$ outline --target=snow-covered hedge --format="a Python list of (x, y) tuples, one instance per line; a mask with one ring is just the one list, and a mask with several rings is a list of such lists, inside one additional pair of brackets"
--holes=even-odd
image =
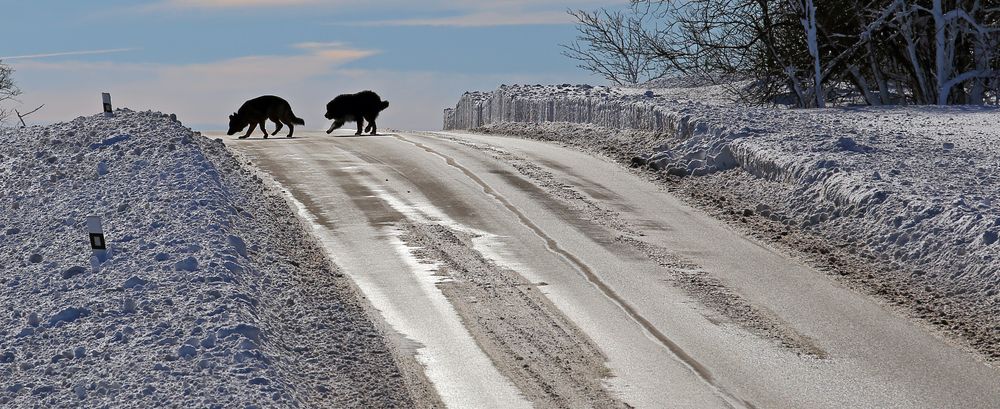
[[(114, 118), (85, 117), (52, 126), (0, 131), (0, 235), (5, 243), (0, 248), (0, 364), (0, 407), (229, 407), (406, 405), (406, 393), (393, 359), (347, 283), (304, 230), (280, 195), (272, 192), (252, 170), (226, 150), (221, 140), (203, 138), (163, 114), (118, 110)], [(111, 255), (106, 262), (93, 264), (84, 222), (87, 215), (102, 216)]]

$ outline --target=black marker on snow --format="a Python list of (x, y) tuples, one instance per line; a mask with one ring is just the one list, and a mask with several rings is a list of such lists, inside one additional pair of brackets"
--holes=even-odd
[(112, 108), (111, 99), (110, 93), (102, 93), (103, 110), (105, 117), (112, 117), (114, 116)]
[(103, 231), (101, 220), (100, 216), (87, 216), (87, 229), (88, 231), (90, 244), (94, 255), (99, 262), (104, 262), (107, 258), (107, 247)]

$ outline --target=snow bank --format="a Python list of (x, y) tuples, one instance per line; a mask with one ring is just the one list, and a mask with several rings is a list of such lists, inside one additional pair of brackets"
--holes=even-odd
[[(346, 280), (330, 265), (280, 196), (271, 191), (218, 141), (201, 137), (163, 114), (118, 110), (114, 118), (85, 117), (52, 126), (0, 131), (0, 208), (1, 261), (6, 270), (0, 278), (0, 407), (147, 407), (406, 406), (409, 401), (393, 358)], [(92, 259), (84, 223), (86, 215), (102, 215), (110, 257), (103, 264)]]
[(655, 158), (643, 158), (652, 162), (658, 169), (667, 169), (670, 173), (699, 175), (732, 168), (737, 165), (729, 146), (731, 141), (754, 133), (755, 129), (747, 126), (733, 126), (725, 122), (711, 121), (727, 108), (719, 104), (724, 103), (725, 87), (721, 86), (702, 88), (697, 100), (682, 92), (667, 93), (629, 89), (564, 84), (556, 86), (502, 86), (494, 92), (473, 92), (464, 94), (454, 109), (446, 109), (444, 113), (444, 129), (474, 129), (488, 124), (508, 122), (560, 122), (597, 125), (611, 129), (629, 129), (670, 135), (673, 140), (658, 149)]
[(580, 139), (573, 144), (608, 149), (607, 144), (636, 139), (641, 149), (629, 153), (634, 164), (680, 176), (724, 175), (733, 168), (755, 176), (753, 182), (732, 188), (783, 193), (747, 211), (841, 242), (850, 243), (859, 252), (909, 275), (901, 279), (917, 291), (933, 291), (985, 315), (1000, 312), (1000, 245), (997, 238), (1000, 226), (1000, 112), (991, 107), (969, 108), (904, 107), (801, 110), (738, 106), (725, 101), (725, 87), (655, 89), (651, 90), (562, 85), (558, 86), (503, 86), (492, 92), (465, 93), (455, 108), (445, 111), (445, 129), (475, 129), (526, 134), (537, 139)]

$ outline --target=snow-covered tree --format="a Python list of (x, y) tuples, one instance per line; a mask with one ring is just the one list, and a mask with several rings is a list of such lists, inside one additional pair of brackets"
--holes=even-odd
[(794, 0), (794, 6), (799, 10), (801, 15), (800, 21), (805, 31), (806, 37), (806, 42), (809, 53), (813, 60), (814, 75), (813, 82), (814, 86), (812, 93), (815, 99), (815, 106), (821, 108), (825, 107), (826, 97), (823, 88), (822, 62), (819, 47), (817, 28), (816, 8), (812, 0), (803, 0), (805, 1)]
[[(983, 80), (995, 76), (994, 70), (988, 62), (996, 57), (993, 55), (999, 26), (988, 26), (976, 18), (982, 10), (981, 0), (971, 2), (956, 2), (950, 8), (946, 8), (943, 0), (933, 0), (930, 12), (933, 18), (935, 38), (935, 76), (937, 80), (937, 104), (945, 105), (954, 100), (953, 91), (958, 85), (971, 84), (961, 89), (965, 101), (956, 101), (963, 102), (981, 103)], [(981, 94), (969, 101), (968, 93)], [(995, 14), (1000, 6), (992, 5)], [(959, 61), (971, 57), (971, 61)]]

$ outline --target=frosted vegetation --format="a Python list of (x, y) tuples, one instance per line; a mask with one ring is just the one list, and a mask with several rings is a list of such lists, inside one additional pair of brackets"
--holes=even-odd
[(632, 0), (632, 8), (572, 12), (579, 22), (579, 40), (566, 46), (565, 54), (579, 61), (581, 67), (601, 75), (618, 85), (637, 84), (666, 77), (696, 76), (711, 80), (740, 78), (752, 81), (752, 87), (733, 87), (733, 96), (750, 103), (782, 102), (802, 107), (822, 107), (831, 102), (864, 103), (870, 105), (911, 104), (996, 104), (1000, 98), (1000, 3), (981, 0), (684, 0)]

